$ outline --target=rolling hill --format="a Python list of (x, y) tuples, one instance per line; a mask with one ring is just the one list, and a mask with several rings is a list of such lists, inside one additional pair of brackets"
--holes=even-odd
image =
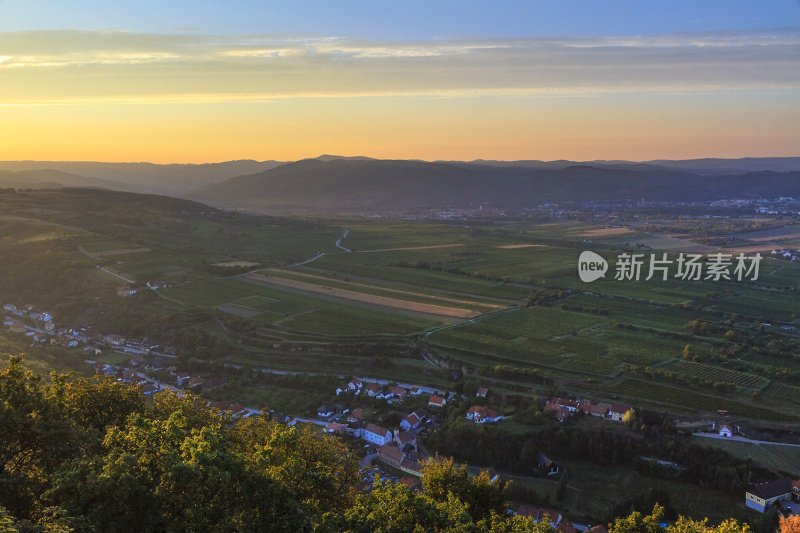
[(283, 165), (258, 173), (236, 177), (217, 184), (205, 185), (186, 196), (219, 207), (310, 211), (396, 209), (467, 208), (482, 205), (507, 208), (532, 207), (547, 202), (638, 200), (685, 202), (726, 198), (772, 198), (782, 196), (800, 196), (800, 171), (788, 172), (764, 171), (712, 176), (644, 164), (621, 164), (616, 168), (574, 164), (558, 168), (533, 168), (522, 165), (510, 165), (332, 158), (324, 160), (311, 159)]
[[(49, 171), (53, 176), (46, 181), (59, 183), (65, 186), (88, 186), (114, 189), (123, 191), (179, 195), (210, 183), (219, 182), (238, 175), (256, 173), (283, 164), (276, 161), (266, 161), (241, 160), (218, 163), (196, 164), (111, 163), (103, 162), (60, 161), (8, 161), (0, 162), (0, 172), (30, 173), (29, 176)], [(69, 177), (62, 176), (65, 172)]]

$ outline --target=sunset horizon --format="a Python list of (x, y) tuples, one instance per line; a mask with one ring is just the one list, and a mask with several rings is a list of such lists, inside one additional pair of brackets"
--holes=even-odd
[[(629, 2), (613, 2), (604, 9), (584, 1), (578, 10), (545, 3), (514, 2), (501, 11), (475, 3), (408, 4), (378, 11), (361, 2), (335, 7), (312, 1), (304, 6), (316, 16), (311, 20), (290, 9), (247, 1), (241, 10), (227, 10), (213, 2), (121, 5), (106, 11), (96, 1), (68, 8), (55, 2), (40, 2), (38, 10), (19, 0), (0, 1), (0, 117), (0, 160), (143, 161), (158, 163), (196, 163), (242, 159), (295, 160), (324, 153), (358, 154), (376, 158), (442, 160), (611, 160), (770, 157), (797, 155), (800, 138), (800, 9), (796, 2), (776, 2), (768, 8), (710, 2), (698, 6), (688, 2), (645, 9)], [(160, 10), (162, 17), (148, 16), (148, 9)]]

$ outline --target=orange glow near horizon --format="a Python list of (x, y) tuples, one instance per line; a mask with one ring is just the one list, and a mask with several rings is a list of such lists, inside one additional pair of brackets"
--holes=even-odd
[(122, 31), (63, 30), (0, 33), (0, 160), (74, 160), (200, 163), (238, 159), (293, 160), (325, 154), (432, 160), (515, 159), (570, 160), (618, 159), (637, 160), (718, 157), (796, 156), (800, 140), (800, 31), (789, 28), (768, 31), (562, 38), (464, 39), (397, 42), (377, 42), (339, 38), (322, 39), (130, 33)]
[(572, 160), (615, 159), (636, 160), (795, 155), (800, 142), (800, 111), (756, 101), (747, 107), (727, 104), (719, 95), (708, 94), (704, 99), (679, 95), (623, 95), (579, 97), (431, 97), (303, 98), (256, 102), (32, 105), (0, 107), (3, 125), (0, 131), (0, 160), (54, 160), (147, 161), (157, 163), (202, 163), (237, 159), (294, 160), (323, 154), (360, 155), (389, 159), (462, 160), (568, 159)]

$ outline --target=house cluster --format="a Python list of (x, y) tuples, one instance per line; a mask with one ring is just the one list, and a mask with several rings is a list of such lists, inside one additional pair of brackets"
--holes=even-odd
[[(29, 304), (24, 306), (18, 307), (12, 304), (4, 304), (3, 309), (5, 313), (4, 324), (11, 331), (15, 333), (24, 333), (33, 338), (33, 342), (45, 342), (48, 336), (57, 334), (53, 317), (49, 312), (35, 310), (33, 305)], [(24, 319), (28, 319), (29, 323), (25, 323)]]
[(420, 396), (423, 392), (419, 386), (413, 386), (408, 388), (397, 386), (384, 386), (378, 382), (364, 381), (358, 378), (354, 378), (349, 382), (335, 391), (337, 396), (343, 393), (351, 393), (357, 396), (361, 394), (380, 399), (392, 400), (396, 402), (402, 402), (408, 395), (415, 396)]
[(130, 367), (148, 369), (154, 372), (166, 372), (170, 382), (178, 387), (195, 392), (208, 392), (220, 383), (214, 382), (198, 376), (192, 376), (188, 371), (179, 371), (174, 364), (174, 359), (165, 357), (160, 355), (149, 355), (135, 354), (129, 361)]
[(35, 342), (42, 343), (48, 342), (70, 349), (84, 346), (84, 352), (88, 355), (102, 355), (102, 348), (108, 348), (121, 353), (132, 354), (149, 355), (158, 350), (169, 355), (175, 355), (175, 349), (171, 347), (163, 347), (157, 342), (146, 338), (136, 339), (127, 338), (116, 334), (93, 334), (91, 326), (76, 328), (68, 328), (57, 329), (52, 315), (43, 311), (36, 311), (32, 305), (26, 305), (19, 308), (12, 304), (4, 304), (3, 308), (6, 313), (4, 324), (10, 331), (27, 335)]
[(245, 418), (253, 415), (253, 411), (239, 404), (234, 404), (224, 401), (211, 401), (207, 403), (209, 407), (213, 408), (222, 413), (227, 413), (233, 416), (233, 418)]
[[(144, 394), (150, 394), (167, 389), (175, 390), (179, 388), (197, 393), (207, 392), (219, 385), (222, 381), (212, 381), (177, 369), (174, 358), (168, 358), (161, 355), (149, 355), (135, 354), (130, 359), (127, 366), (117, 366), (86, 360), (88, 363), (92, 364), (96, 372), (108, 376), (115, 376), (118, 382), (138, 385)], [(214, 406), (223, 411), (232, 411), (236, 416), (241, 409), (231, 410), (235, 405), (225, 403), (226, 408), (222, 410), (223, 403)], [(159, 378), (152, 378), (145, 371), (164, 372)]]
[(109, 346), (122, 353), (147, 355), (161, 348), (159, 343), (146, 338), (142, 339), (127, 339), (119, 335), (114, 334), (110, 334), (97, 339), (99, 343)]
[(435, 415), (430, 415), (421, 408), (410, 413), (401, 420), (398, 428), (391, 430), (373, 423), (365, 422), (362, 408), (357, 408), (350, 411), (335, 403), (325, 403), (318, 408), (317, 417), (328, 422), (324, 429), (327, 434), (347, 435), (364, 440), (367, 446), (373, 450), (374, 456), (382, 462), (413, 476), (421, 475), (417, 452), (417, 440), (418, 434), (438, 427), (443, 421)]
[(363, 409), (357, 408), (351, 411), (336, 403), (325, 403), (318, 408), (317, 413), (318, 418), (328, 422), (325, 428), (325, 432), (335, 434), (344, 434), (356, 437), (378, 446), (382, 446), (394, 442), (405, 451), (416, 450), (416, 438), (418, 433), (423, 430), (438, 427), (442, 422), (439, 417), (429, 415), (423, 409), (417, 409), (402, 419), (398, 429), (390, 430), (374, 424), (365, 422), (363, 415)]
[(775, 509), (787, 513), (797, 514), (800, 513), (800, 480), (793, 480), (789, 478), (783, 477), (774, 481), (759, 483), (752, 483), (747, 486), (745, 497), (745, 505), (750, 508), (762, 513)]
[(789, 249), (781, 248), (772, 250), (771, 253), (774, 257), (791, 261), (800, 261), (800, 249)]
[(77, 328), (65, 328), (57, 329), (53, 317), (50, 313), (42, 311), (36, 311), (32, 305), (26, 305), (19, 308), (12, 304), (4, 304), (3, 308), (6, 313), (4, 320), (4, 326), (8, 327), (10, 332), (24, 334), (32, 339), (33, 343), (44, 343), (48, 342), (52, 345), (59, 345), (65, 348), (76, 348), (91, 341), (91, 327)]
[(606, 403), (594, 403), (587, 401), (582, 401), (566, 399), (555, 397), (547, 401), (544, 407), (545, 411), (551, 412), (557, 421), (562, 422), (577, 412), (580, 411), (588, 415), (619, 422), (623, 420), (624, 414), (634, 408), (630, 405), (615, 403), (610, 404)]
[(378, 448), (378, 459), (384, 463), (412, 476), (421, 477), (421, 467), (417, 453), (415, 449), (408, 450), (400, 447), (399, 443), (393, 442), (388, 444), (383, 445)]
[[(554, 528), (557, 533), (577, 533), (585, 528), (579, 529), (571, 522), (559, 512), (554, 510), (535, 508), (527, 506), (520, 506), (517, 511), (517, 515), (532, 518), (536, 523), (547, 522)], [(585, 529), (586, 533), (608, 533), (607, 529), (601, 525), (598, 525)]]
[(170, 286), (169, 282), (157, 281), (147, 281), (145, 285), (141, 287), (121, 286), (117, 288), (117, 295), (120, 297), (126, 297), (135, 295), (135, 294), (149, 290), (156, 291)]
[(102, 375), (115, 377), (118, 382), (138, 385), (144, 395), (150, 395), (164, 389), (163, 385), (158, 381), (141, 374), (135, 370), (107, 364), (99, 363), (93, 365), (95, 372)]
[(465, 418), (479, 424), (494, 423), (502, 420), (502, 416), (494, 410), (484, 406), (471, 406), (465, 414)]
[(49, 323), (54, 319), (48, 312), (34, 310), (34, 306), (30, 304), (23, 306), (19, 308), (12, 304), (4, 304), (3, 307), (5, 312), (11, 315), (19, 317), (26, 317), (38, 323), (44, 324)]

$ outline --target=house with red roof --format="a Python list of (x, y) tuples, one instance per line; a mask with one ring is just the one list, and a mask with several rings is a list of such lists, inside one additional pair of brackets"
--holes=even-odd
[(431, 407), (442, 407), (446, 405), (446, 400), (444, 397), (437, 395), (431, 395), (429, 398), (428, 405)]
[(400, 422), (400, 426), (403, 430), (407, 431), (411, 429), (415, 429), (419, 426), (421, 421), (417, 415), (413, 412), (408, 415)]
[(355, 408), (347, 414), (347, 419), (346, 417), (348, 423), (356, 423), (363, 420), (363, 408)]
[(534, 508), (527, 506), (520, 506), (517, 511), (517, 515), (533, 518), (534, 521), (538, 523), (545, 521), (549, 522), (553, 528), (557, 528), (563, 518), (561, 514), (557, 511), (539, 508)]
[(420, 477), (422, 476), (422, 470), (421, 466), (418, 462), (408, 459), (404, 459), (400, 465), (400, 470), (415, 476)]
[(611, 406), (610, 404), (602, 403), (594, 404), (590, 402), (581, 402), (579, 408), (583, 412), (588, 415), (599, 417), (603, 418), (607, 416), (610, 410)]
[(553, 413), (554, 418), (558, 421), (562, 422), (573, 414), (567, 407), (559, 405), (550, 401), (545, 404), (544, 410)]
[(399, 399), (402, 400), (406, 397), (407, 393), (406, 389), (402, 387), (395, 386), (388, 388), (387, 398), (389, 393), (390, 394)]
[(328, 434), (334, 434), (343, 435), (347, 434), (348, 425), (335, 422), (331, 422), (326, 425), (324, 432)]
[(498, 422), (498, 421), (502, 420), (502, 416), (498, 413), (490, 408), (482, 406), (471, 406), (465, 415), (467, 419), (481, 424)]
[(417, 437), (415, 433), (408, 431), (400, 431), (395, 435), (394, 440), (398, 445), (399, 449), (405, 449), (405, 447), (409, 445), (416, 449), (416, 439)]
[(381, 393), (382, 387), (379, 383), (375, 382), (367, 382), (363, 384), (363, 389), (367, 394), (368, 396), (372, 397), (376, 396)]
[(623, 404), (616, 404), (612, 404), (609, 412), (610, 418), (615, 421), (621, 422), (626, 412), (627, 412), (633, 409), (633, 407), (629, 405)]
[(378, 459), (387, 464), (395, 468), (400, 468), (401, 464), (405, 457), (405, 454), (398, 448), (390, 444), (380, 446), (378, 453)]

